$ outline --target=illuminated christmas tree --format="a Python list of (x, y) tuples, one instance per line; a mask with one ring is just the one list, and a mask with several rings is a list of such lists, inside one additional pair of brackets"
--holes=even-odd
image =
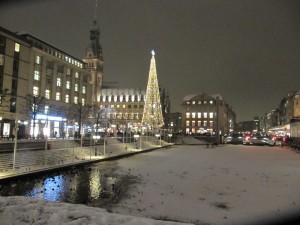
[(164, 124), (162, 113), (162, 109), (161, 105), (159, 89), (157, 78), (156, 66), (155, 57), (154, 58), (155, 53), (156, 52), (152, 51), (152, 55), (149, 74), (147, 87), (146, 92), (146, 97), (144, 107), (142, 122), (142, 124), (146, 126), (151, 129), (159, 128), (163, 126)]

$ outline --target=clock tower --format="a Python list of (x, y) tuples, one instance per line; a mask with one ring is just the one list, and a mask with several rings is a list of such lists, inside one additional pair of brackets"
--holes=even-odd
[(83, 60), (86, 64), (86, 70), (88, 70), (91, 74), (89, 78), (89, 83), (92, 84), (92, 100), (93, 104), (94, 104), (99, 101), (101, 91), (103, 82), (103, 61), (102, 48), (100, 44), (100, 32), (99, 28), (97, 24), (97, 19), (96, 15), (97, 9), (97, 0), (96, 0), (95, 9), (95, 13), (94, 17), (90, 31), (90, 42), (86, 50), (85, 57), (84, 55)]

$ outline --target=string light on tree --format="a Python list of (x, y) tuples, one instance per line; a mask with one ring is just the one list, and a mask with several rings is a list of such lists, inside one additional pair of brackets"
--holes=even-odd
[(160, 100), (160, 96), (158, 83), (155, 58), (155, 53), (153, 49), (152, 51), (152, 58), (151, 58), (149, 74), (146, 92), (146, 96), (143, 114), (142, 123), (144, 125), (148, 127), (150, 127), (150, 129), (163, 127), (164, 123), (162, 113), (162, 108)]

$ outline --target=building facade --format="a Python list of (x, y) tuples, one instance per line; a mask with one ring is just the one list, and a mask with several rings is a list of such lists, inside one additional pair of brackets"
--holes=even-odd
[[(140, 131), (142, 127), (142, 118), (144, 109), (146, 90), (139, 88), (140, 89), (134, 88), (102, 88), (98, 104), (102, 115), (101, 130), (105, 127), (109, 129), (107, 130), (114, 133), (116, 132), (134, 131)], [(166, 95), (164, 90), (160, 89), (160, 96), (163, 112), (164, 119), (168, 116), (170, 104), (168, 95)]]
[(117, 131), (124, 132), (128, 129), (133, 130), (137, 130), (140, 128), (144, 107), (144, 102), (146, 90), (142, 89), (125, 89), (115, 88), (113, 89), (102, 89), (101, 92), (99, 102), (98, 102), (100, 109), (104, 109), (102, 118), (103, 117), (108, 119), (109, 126), (108, 128), (112, 129), (114, 133)]
[(215, 134), (217, 130), (222, 135), (227, 134), (232, 131), (233, 131), (236, 118), (235, 114), (229, 106), (225, 102), (222, 96), (218, 94), (210, 95), (205, 93), (198, 95), (187, 95), (183, 100), (181, 105), (182, 121), (182, 129), (185, 134)]
[(290, 135), (290, 125), (291, 121), (299, 120), (300, 116), (300, 90), (298, 91), (292, 91), (290, 92), (281, 100), (277, 109), (271, 111), (266, 113), (262, 118), (266, 132), (270, 132), (277, 135)]
[(0, 26), (0, 138), (11, 138), (16, 135), (16, 124), (19, 123), (19, 133), (23, 135), (26, 133), (25, 128), (28, 123), (28, 119), (25, 108), (27, 103), (26, 99), (29, 88), (28, 86), (29, 82), (30, 60), (30, 56), (31, 48), (28, 42), (22, 38), (8, 30)]
[(167, 129), (169, 133), (176, 134), (182, 134), (182, 114), (180, 112), (176, 112), (174, 113), (170, 113), (168, 114), (168, 118)]
[[(92, 105), (92, 85), (89, 81), (90, 76), (90, 72), (86, 70), (84, 62), (29, 34), (15, 35), (1, 27), (1, 57), (3, 62), (1, 68), (2, 72), (0, 82), (1, 91), (8, 89), (9, 102), (3, 101), (1, 108), (2, 119), (1, 126), (1, 135), (13, 134), (13, 130), (16, 117), (18, 122), (18, 137), (22, 138), (35, 137), (62, 137), (69, 134), (72, 135), (78, 127), (78, 118), (82, 115), (78, 115), (78, 106)], [(15, 105), (15, 109), (11, 106)], [(72, 123), (67, 123), (72, 120)]]

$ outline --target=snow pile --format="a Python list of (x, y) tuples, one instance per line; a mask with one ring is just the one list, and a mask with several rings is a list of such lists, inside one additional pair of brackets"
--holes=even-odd
[(58, 225), (62, 224), (66, 225), (70, 224), (75, 225), (85, 225), (83, 224), (92, 225), (112, 225), (116, 224), (129, 225), (178, 225), (183, 223), (178, 223), (137, 217), (108, 213), (105, 209), (88, 207), (84, 205), (53, 202), (49, 202), (39, 199), (35, 199), (27, 197), (15, 196), (11, 197), (0, 197), (0, 225), (15, 225), (36, 224), (43, 225), (52, 224)]

